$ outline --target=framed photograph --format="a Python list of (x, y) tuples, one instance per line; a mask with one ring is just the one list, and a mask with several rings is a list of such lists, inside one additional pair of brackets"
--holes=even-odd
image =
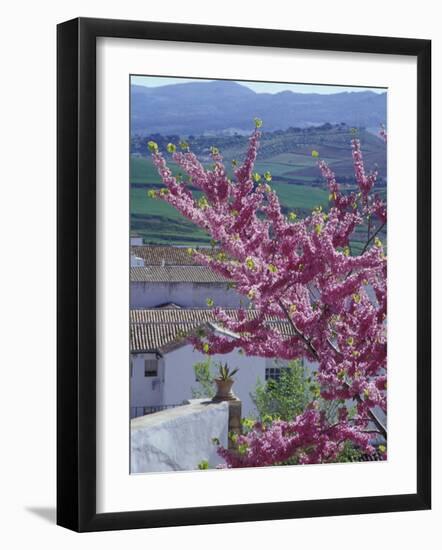
[(430, 509), (431, 504), (430, 385), (430, 228), (431, 44), (429, 40), (81, 18), (58, 25), (58, 418), (57, 523), (76, 532)]

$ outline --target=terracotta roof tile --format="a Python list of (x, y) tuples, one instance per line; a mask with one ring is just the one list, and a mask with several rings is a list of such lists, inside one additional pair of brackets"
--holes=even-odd
[[(180, 342), (184, 336), (189, 334), (205, 324), (216, 321), (213, 311), (209, 309), (172, 309), (135, 309), (130, 311), (130, 330), (131, 352), (136, 353), (159, 351)], [(289, 336), (293, 335), (293, 329), (286, 321), (270, 317), (267, 322), (270, 326), (274, 327), (283, 334)], [(230, 309), (225, 311), (233, 317), (237, 317), (238, 310)], [(257, 312), (249, 311), (249, 316), (256, 316)]]
[[(188, 249), (183, 247), (165, 246), (152, 246), (144, 245), (142, 246), (131, 246), (131, 254), (143, 259), (146, 266), (160, 266), (164, 265), (169, 266), (195, 266), (200, 265), (195, 260), (192, 255), (187, 252)], [(207, 254), (211, 254), (214, 253), (214, 249), (208, 248), (198, 248), (195, 250), (200, 250)]]
[(147, 267), (131, 267), (130, 274), (130, 278), (131, 282), (172, 283), (179, 283), (183, 282), (192, 283), (227, 283), (228, 280), (204, 266), (151, 266)]

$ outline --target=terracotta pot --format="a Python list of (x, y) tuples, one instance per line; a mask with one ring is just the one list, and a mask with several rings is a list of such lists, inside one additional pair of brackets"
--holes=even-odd
[(234, 382), (233, 378), (226, 379), (222, 379), (218, 378), (214, 380), (217, 388), (217, 392), (212, 401), (217, 402), (232, 400), (236, 400), (238, 398), (234, 394), (232, 390), (232, 386)]

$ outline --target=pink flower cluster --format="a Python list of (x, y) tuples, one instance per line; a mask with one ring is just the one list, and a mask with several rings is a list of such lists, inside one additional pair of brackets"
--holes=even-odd
[(237, 451), (233, 452), (221, 447), (219, 451), (220, 456), (225, 459), (229, 467), (245, 467), (266, 466), (278, 464), (295, 459), (298, 464), (312, 464), (333, 461), (342, 450), (344, 442), (350, 441), (363, 451), (369, 454), (373, 453), (375, 449), (369, 443), (370, 437), (369, 433), (362, 433), (344, 421), (339, 421), (332, 425), (328, 424), (324, 414), (312, 408), (310, 408), (291, 421), (275, 421), (269, 426), (257, 422), (248, 434), (237, 436), (236, 443)]
[[(357, 404), (357, 414), (350, 423), (343, 415), (339, 425), (327, 428), (314, 407), (288, 425), (277, 423), (269, 429), (258, 428), (243, 441), (251, 452), (240, 455), (224, 450), (219, 451), (230, 465), (239, 465), (248, 460), (254, 465), (278, 462), (296, 451), (301, 461), (321, 461), (333, 456), (345, 437), (368, 450), (367, 428), (375, 430), (386, 439), (386, 430), (375, 413), (375, 409), (386, 411), (386, 382), (387, 360), (386, 321), (387, 261), (381, 237), (386, 223), (386, 206), (384, 201), (373, 193), (377, 177), (376, 171), (366, 174), (359, 140), (352, 139), (352, 153), (357, 191), (343, 193), (332, 170), (324, 161), (319, 161), (318, 166), (328, 185), (330, 206), (326, 213), (319, 207), (303, 219), (283, 213), (276, 192), (271, 188), (269, 175), (253, 173), (261, 132), (256, 128), (250, 139), (245, 161), (236, 169), (234, 181), (228, 177), (220, 153), (212, 148), (213, 169), (206, 170), (191, 151), (174, 152), (171, 159), (188, 175), (192, 185), (202, 191), (203, 198), (195, 199), (187, 183), (173, 176), (163, 155), (154, 148), (153, 159), (166, 188), (154, 193), (211, 236), (220, 247), (217, 254), (192, 251), (197, 261), (232, 281), (237, 291), (247, 297), (250, 305), (233, 318), (220, 308), (214, 308), (219, 323), (237, 335), (235, 339), (211, 334), (194, 341), (195, 347), (207, 353), (227, 353), (238, 347), (250, 355), (291, 359), (304, 357), (318, 365), (317, 376), (323, 399), (353, 401)], [(360, 255), (351, 254), (352, 240), (356, 232), (366, 235)], [(280, 330), (282, 320), (290, 330)]]

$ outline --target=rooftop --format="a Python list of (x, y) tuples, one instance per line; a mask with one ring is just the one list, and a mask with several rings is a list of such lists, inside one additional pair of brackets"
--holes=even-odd
[[(143, 259), (148, 266), (201, 266), (195, 260), (193, 256), (188, 253), (188, 249), (183, 247), (166, 246), (140, 245), (139, 246), (133, 245), (131, 248), (131, 254)], [(200, 250), (207, 254), (211, 254), (218, 251), (216, 249), (208, 248), (198, 248), (195, 250)]]
[[(134, 309), (130, 311), (130, 333), (131, 349), (132, 353), (155, 352), (161, 352), (176, 346), (185, 340), (185, 336), (190, 334), (200, 327), (209, 326), (216, 329), (222, 327), (217, 327), (217, 321), (212, 309), (176, 309), (155, 308), (151, 309)], [(266, 323), (289, 337), (294, 334), (290, 324), (283, 320), (269, 317)], [(237, 318), (239, 309), (227, 309), (226, 312), (232, 317)], [(256, 316), (257, 312), (249, 311), (250, 318)]]
[(209, 268), (204, 266), (191, 265), (169, 266), (171, 265), (159, 266), (155, 265), (146, 267), (131, 267), (130, 274), (130, 278), (131, 282), (172, 283), (227, 283), (229, 280), (215, 273)]

